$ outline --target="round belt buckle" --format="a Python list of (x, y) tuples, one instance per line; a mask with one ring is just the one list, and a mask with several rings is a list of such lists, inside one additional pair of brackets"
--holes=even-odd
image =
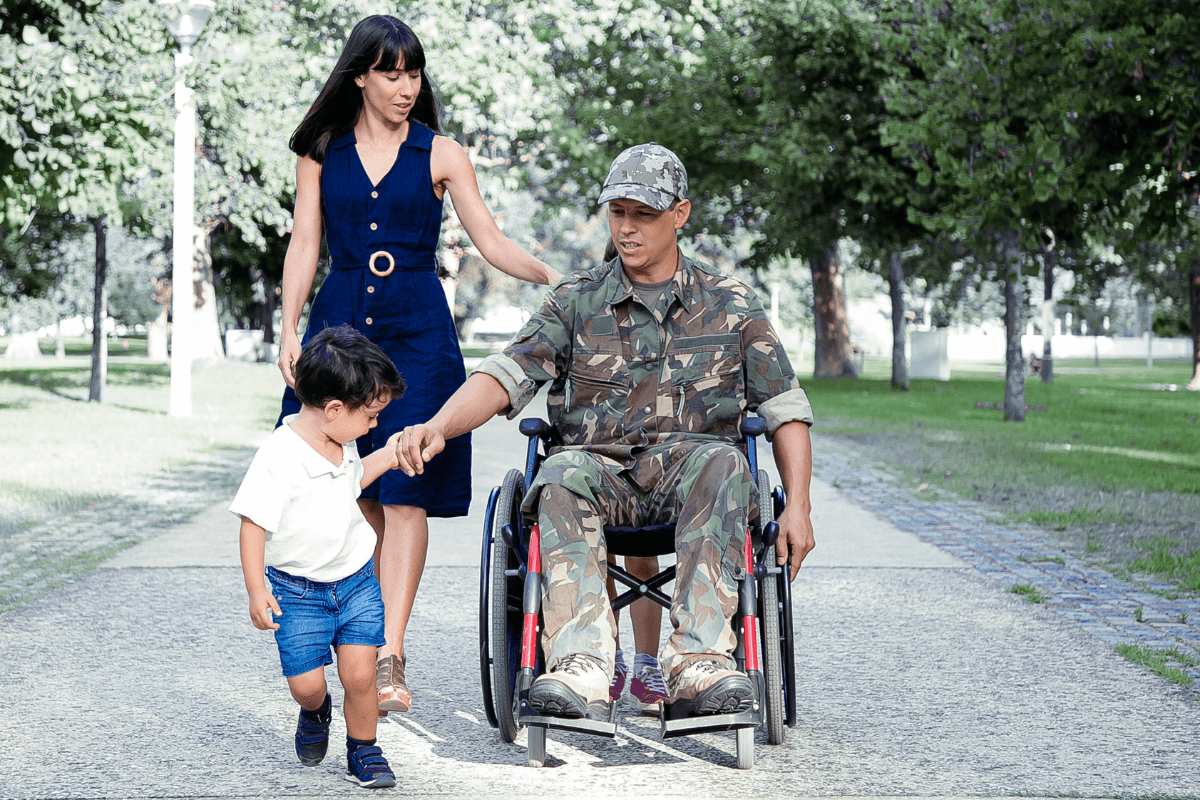
[[(368, 265), (371, 272), (378, 277), (386, 277), (392, 273), (395, 267), (395, 261), (392, 255), (386, 251), (377, 251), (370, 256)], [(387, 258), (388, 266), (386, 271), (380, 271), (375, 267), (376, 260), (381, 257)]]

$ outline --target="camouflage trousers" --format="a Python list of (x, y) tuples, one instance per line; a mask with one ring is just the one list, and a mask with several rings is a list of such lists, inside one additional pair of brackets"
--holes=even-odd
[(748, 519), (757, 513), (757, 490), (744, 454), (731, 444), (713, 442), (691, 442), (652, 448), (640, 455), (629, 469), (616, 471), (590, 454), (577, 450), (559, 451), (546, 459), (525, 501), (527, 514), (536, 503), (543, 563), (543, 644), (549, 670), (568, 654), (583, 653), (599, 657), (611, 678), (616, 648), (616, 624), (606, 589), (607, 553), (603, 526), (641, 527), (674, 523), (677, 570), (669, 616), (673, 631), (662, 650), (661, 661), (665, 675), (699, 657), (718, 657), (733, 665), (734, 636), (730, 621), (737, 607), (737, 582), (744, 573), (742, 552)]

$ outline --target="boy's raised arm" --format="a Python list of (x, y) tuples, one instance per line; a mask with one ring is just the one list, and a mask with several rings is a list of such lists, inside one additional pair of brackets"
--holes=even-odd
[(381, 476), (384, 472), (397, 468), (400, 464), (398, 453), (398, 445), (401, 435), (401, 431), (390, 436), (385, 446), (372, 452), (361, 460), (364, 471), (363, 477), (359, 487), (364, 489)]

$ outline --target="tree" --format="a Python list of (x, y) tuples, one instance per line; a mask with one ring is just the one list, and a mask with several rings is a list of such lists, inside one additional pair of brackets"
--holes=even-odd
[(893, 346), (893, 387), (907, 390), (903, 254), (928, 236), (909, 212), (935, 207), (936, 194), (917, 185), (908, 154), (898, 156), (880, 136), (890, 118), (898, 112), (884, 103), (883, 90), (889, 83), (925, 80), (919, 65), (880, 45), (883, 20), (871, 4), (835, 4), (819, 0), (782, 1), (755, 7), (754, 26), (759, 33), (755, 47), (767, 57), (760, 118), (763, 134), (751, 149), (752, 159), (771, 177), (760, 257), (784, 250), (807, 254), (812, 268), (817, 320), (817, 377), (853, 374), (845, 329), (844, 302), (839, 301), (841, 261), (836, 242), (847, 235), (881, 252), (892, 300)]
[(689, 167), (695, 224), (701, 233), (728, 237), (740, 228), (754, 231), (759, 238), (746, 263), (760, 270), (798, 255), (808, 260), (812, 274), (816, 344), (816, 376), (853, 375), (839, 241), (846, 236), (871, 241), (896, 255), (887, 261), (896, 282), (897, 386), (905, 387), (901, 254), (926, 235), (924, 229), (906, 215), (905, 208), (932, 202), (931, 192), (917, 188), (913, 171), (880, 140), (879, 129), (886, 112), (879, 88), (894, 76), (912, 70), (911, 64), (878, 47), (877, 17), (860, 6), (813, 0), (778, 0), (749, 4), (730, 1), (706, 4), (681, 2), (639, 6), (637, 13), (612, 16), (600, 36), (578, 36), (556, 51), (556, 73), (573, 89), (551, 152), (565, 184), (597, 191), (612, 150), (653, 139), (677, 151)]
[[(136, 4), (50, 2), (43, 4), (20, 4), (0, 35), (0, 65), (12, 78), (0, 87), (0, 177), (6, 188), (1, 209), (5, 227), (23, 233), (39, 213), (64, 214), (89, 221), (96, 233), (94, 318), (104, 319), (104, 281), (107, 270), (104, 228), (138, 212), (134, 196), (127, 191), (131, 182), (149, 175), (154, 166), (152, 106), (158, 88), (152, 78), (156, 55), (162, 53), (161, 39), (147, 33), (150, 8)], [(93, 327), (93, 356), (89, 400), (102, 400), (106, 363), (103, 323)], [(16, 20), (23, 20), (17, 40)]]
[(1142, 9), (1103, 0), (1030, 4), (1008, 0), (993, 3), (976, 0), (958, 4), (940, 3), (932, 7), (897, 5), (887, 11), (894, 30), (885, 43), (916, 63), (929, 80), (922, 82), (895, 81), (885, 95), (897, 118), (887, 123), (885, 139), (911, 157), (919, 182), (946, 190), (946, 203), (932, 213), (909, 212), (934, 231), (944, 231), (976, 243), (993, 236), (999, 244), (999, 268), (1006, 285), (1007, 368), (1005, 417), (1014, 421), (1024, 421), (1024, 360), (1018, 342), (1023, 323), (1023, 301), (1017, 285), (1032, 261), (1023, 254), (1040, 250), (1039, 233), (1050, 226), (1059, 242), (1083, 250), (1085, 236), (1106, 205), (1119, 205), (1138, 181), (1159, 179), (1163, 171), (1160, 158), (1151, 156), (1150, 142), (1163, 146), (1166, 137), (1140, 133), (1139, 125), (1153, 129), (1149, 115), (1138, 110), (1139, 57), (1150, 47), (1138, 22)]

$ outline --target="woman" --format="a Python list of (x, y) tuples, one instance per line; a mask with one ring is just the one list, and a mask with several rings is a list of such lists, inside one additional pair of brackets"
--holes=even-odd
[[(287, 383), (281, 418), (300, 408), (293, 390), (293, 368), (303, 346), (297, 337), (298, 320), (312, 287), (324, 233), (332, 267), (312, 304), (305, 337), (331, 325), (351, 324), (389, 353), (409, 387), (404, 397), (390, 403), (373, 432), (357, 442), (363, 457), (405, 426), (427, 420), (464, 380), (465, 372), (452, 317), (435, 270), (444, 195), (448, 193), (466, 232), (488, 263), (517, 278), (548, 285), (561, 276), (502, 235), (481, 198), (472, 165), (462, 147), (439, 133), (438, 106), (425, 70), (424, 48), (410, 28), (391, 16), (371, 16), (356, 24), (330, 77), (289, 142), (298, 159), (294, 228), (283, 267), (283, 322), (279, 366)], [(405, 634), (425, 560), (428, 540), (427, 517), (465, 516), (470, 500), (470, 440), (464, 436), (454, 441), (421, 475), (411, 478), (396, 470), (363, 492), (358, 504), (380, 538), (375, 557), (386, 610), (386, 645), (380, 649), (376, 672), (381, 713), (409, 710), (412, 698), (406, 683)]]

